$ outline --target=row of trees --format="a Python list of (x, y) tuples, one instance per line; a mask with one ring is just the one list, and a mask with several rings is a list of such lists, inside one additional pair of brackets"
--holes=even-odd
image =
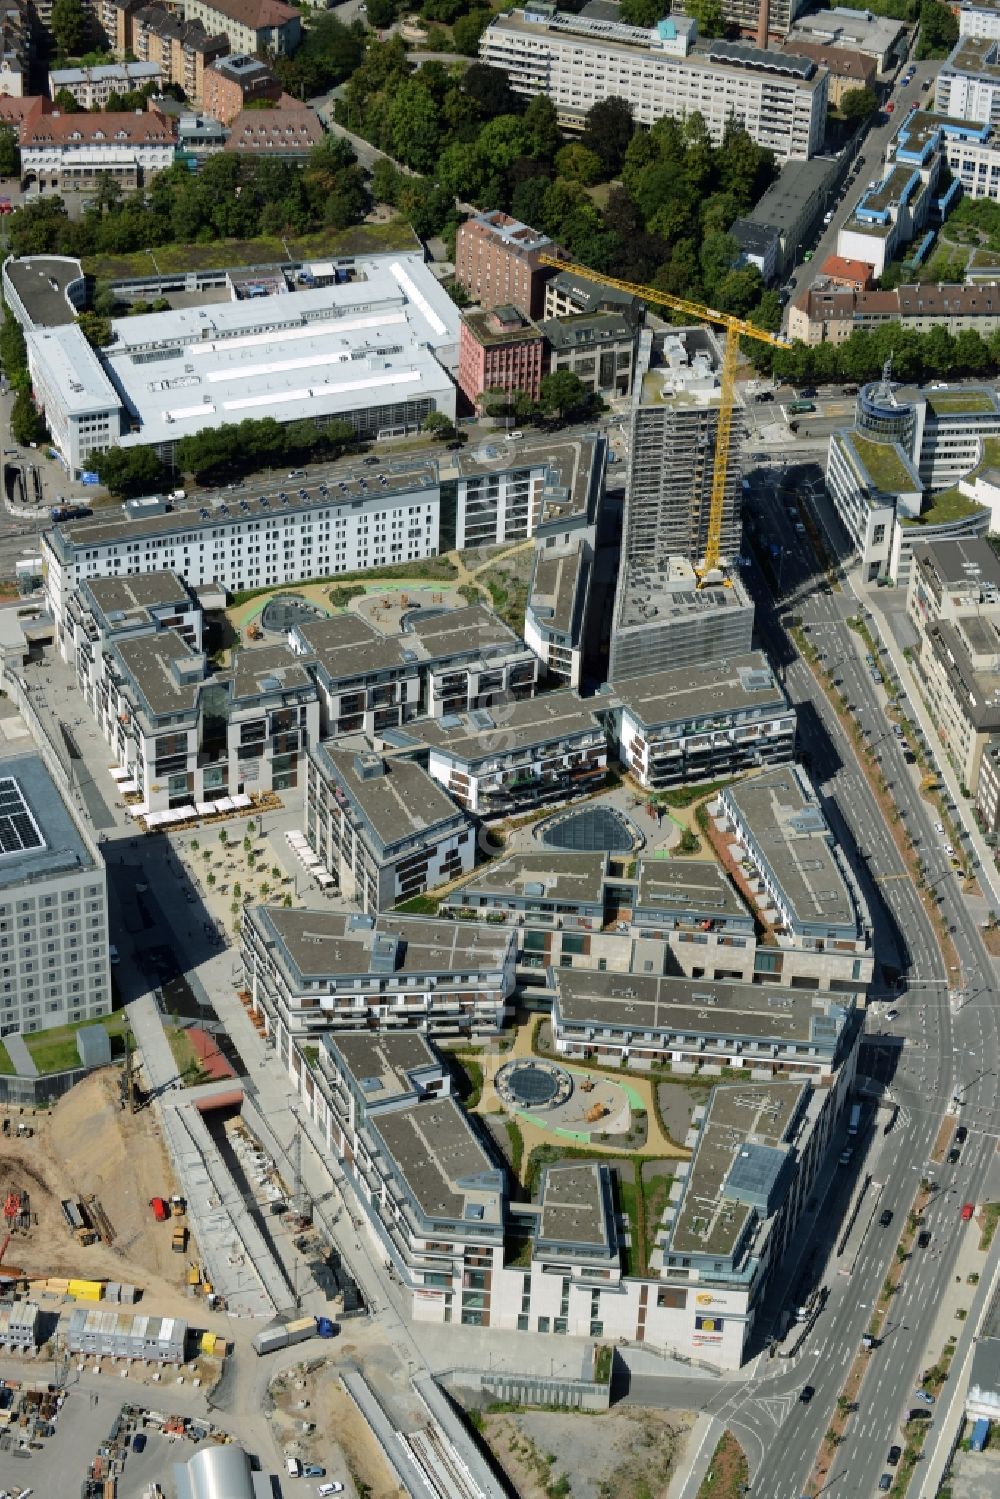
[(197, 174), (178, 163), (156, 177), (145, 194), (125, 196), (110, 178), (101, 179), (91, 205), (78, 220), (70, 220), (59, 196), (41, 198), (18, 209), (8, 221), (11, 250), (17, 255), (57, 253), (81, 256), (100, 253), (122, 253), (175, 242), (210, 243), (219, 239), (303, 233), (325, 226), (338, 229), (361, 222), (371, 205), (363, 175), (348, 141), (329, 135), (314, 147), (304, 167), (279, 160), (258, 160), (225, 151), (208, 159)]
[[(664, 117), (648, 130), (637, 126), (626, 100), (603, 100), (590, 110), (582, 136), (568, 143), (558, 128), (554, 106), (544, 95), (527, 101), (513, 93), (503, 72), (476, 63), (460, 77), (442, 64), (428, 63), (414, 74), (398, 36), (385, 43), (373, 42), (348, 84), (339, 111), (342, 122), (404, 165), (407, 172), (379, 161), (373, 175), (374, 196), (399, 208), (421, 236), (452, 233), (461, 215), (455, 203), (503, 209), (553, 236), (583, 264), (752, 317), (772, 329), (780, 322), (780, 305), (754, 268), (733, 269), (737, 247), (727, 231), (736, 217), (750, 210), (777, 172), (772, 154), (756, 145), (744, 129), (731, 123), (720, 145), (713, 144), (701, 114), (682, 122)], [(594, 201), (593, 186), (611, 182), (603, 207)]]
[(844, 343), (809, 346), (796, 342), (788, 350), (756, 345), (745, 350), (759, 368), (770, 368), (774, 375), (796, 383), (841, 380), (860, 383), (878, 378), (886, 360), (891, 357), (894, 377), (906, 381), (921, 382), (936, 378), (986, 375), (1000, 364), (1000, 330), (986, 339), (972, 329), (952, 335), (942, 325), (923, 333), (891, 323), (871, 330), (857, 329)]
[[(324, 458), (335, 458), (355, 444), (357, 439), (353, 427), (347, 422), (332, 422), (320, 430), (308, 419), (284, 425), (269, 417), (200, 430), (177, 442), (175, 470), (193, 475), (197, 481), (212, 484), (245, 476), (266, 468)], [(151, 448), (115, 448), (105, 452), (91, 452), (87, 462), (113, 494), (125, 497), (163, 489), (171, 477)]]
[(31, 394), (30, 378), (28, 372), (26, 346), (22, 330), (16, 319), (4, 308), (3, 320), (0, 324), (0, 363), (15, 395), (11, 410), (10, 429), (13, 440), (22, 446), (43, 441), (47, 434), (44, 421), (37, 409)]

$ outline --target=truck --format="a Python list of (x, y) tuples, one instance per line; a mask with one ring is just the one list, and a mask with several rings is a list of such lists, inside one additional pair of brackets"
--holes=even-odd
[(974, 1452), (983, 1452), (989, 1439), (990, 1423), (987, 1418), (980, 1418), (976, 1420), (971, 1436), (970, 1450)]
[(848, 1137), (856, 1137), (859, 1132), (862, 1111), (860, 1103), (856, 1103), (851, 1106), (848, 1128)]
[(336, 1335), (337, 1326), (330, 1318), (308, 1316), (299, 1319), (275, 1323), (255, 1336), (252, 1341), (252, 1346), (259, 1357), (314, 1337), (332, 1337)]
[(187, 1226), (179, 1222), (174, 1229), (172, 1237), (172, 1251), (184, 1254), (187, 1248), (188, 1232)]
[(92, 513), (91, 509), (87, 506), (71, 504), (58, 504), (50, 508), (50, 516), (53, 521), (69, 520), (89, 517)]
[(154, 1218), (157, 1222), (164, 1222), (170, 1217), (167, 1201), (162, 1197), (157, 1196), (150, 1199), (149, 1205), (152, 1210)]

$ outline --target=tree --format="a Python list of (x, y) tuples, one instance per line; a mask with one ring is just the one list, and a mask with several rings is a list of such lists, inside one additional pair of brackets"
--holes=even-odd
[(7, 178), (20, 177), (20, 154), (15, 131), (9, 128), (5, 128), (0, 131), (0, 177)]
[(839, 108), (841, 115), (850, 122), (858, 122), (869, 119), (878, 108), (878, 99), (872, 89), (865, 87), (847, 90), (840, 99)]
[(607, 174), (612, 177), (620, 171), (627, 148), (635, 129), (631, 106), (626, 100), (613, 96), (595, 103), (588, 111), (582, 140), (585, 146), (597, 154), (603, 163)]
[(422, 429), (427, 432), (442, 440), (446, 440), (454, 437), (455, 429), (453, 424), (445, 412), (435, 410), (429, 413), (422, 422)]
[(367, 13), (370, 24), (378, 29), (386, 29), (392, 25), (396, 15), (396, 7), (395, 0), (369, 0)]
[(109, 319), (91, 311), (84, 311), (78, 315), (78, 324), (89, 344), (94, 348), (105, 347), (111, 343), (114, 336)]
[(483, 119), (490, 120), (498, 116), (519, 114), (522, 102), (511, 88), (506, 73), (487, 64), (473, 63), (466, 71), (462, 81), (462, 88), (465, 94), (475, 102)]
[(123, 497), (145, 494), (155, 492), (162, 487), (165, 475), (161, 464), (152, 448), (142, 447), (127, 449), (114, 447), (105, 452), (92, 452), (87, 459), (87, 467), (97, 473), (102, 483), (114, 494)]
[(539, 94), (530, 100), (524, 112), (524, 123), (528, 131), (531, 144), (530, 155), (539, 160), (551, 160), (560, 144), (560, 137), (555, 106), (548, 96)]
[(560, 416), (566, 411), (582, 404), (587, 395), (587, 390), (580, 378), (570, 370), (558, 369), (542, 378), (540, 386), (541, 407), (548, 413)]
[(670, 0), (622, 0), (619, 8), (621, 21), (627, 24), (648, 29), (655, 27), (656, 23), (670, 13)]
[(560, 176), (587, 186), (599, 181), (603, 173), (603, 164), (601, 158), (594, 152), (579, 142), (573, 142), (563, 147), (557, 154), (555, 160), (555, 167)]
[(44, 419), (35, 404), (29, 389), (20, 389), (15, 397), (10, 418), (10, 432), (15, 442), (23, 447), (43, 441), (47, 434)]
[(73, 94), (65, 87), (58, 90), (53, 102), (62, 114), (74, 114), (81, 111), (81, 106)]
[(699, 34), (706, 38), (714, 38), (724, 36), (726, 25), (721, 0), (685, 0), (684, 8), (688, 16), (696, 21)]
[(474, 57), (478, 56), (480, 38), (488, 25), (492, 14), (489, 10), (477, 9), (457, 18), (452, 27), (452, 38), (456, 51), (464, 56)]
[(948, 7), (937, 0), (922, 0), (919, 13), (920, 35), (916, 57), (922, 59), (947, 56), (958, 40), (959, 26), (957, 18)]
[(51, 13), (50, 28), (60, 53), (67, 56), (79, 56), (86, 38), (89, 24), (88, 17), (80, 0), (54, 0)]

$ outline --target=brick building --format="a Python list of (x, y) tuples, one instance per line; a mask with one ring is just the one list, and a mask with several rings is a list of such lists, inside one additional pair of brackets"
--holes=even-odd
[(545, 371), (545, 338), (540, 329), (521, 314), (515, 306), (507, 305), (488, 311), (463, 313), (460, 332), (458, 386), (471, 407), (478, 408), (484, 392), (496, 389), (522, 392), (535, 402), (539, 399), (541, 378)]
[(124, 13), (123, 30), (131, 32), (130, 49), (140, 61), (158, 63), (165, 82), (179, 85), (190, 99), (200, 103), (202, 97), (205, 68), (230, 50), (228, 38), (223, 34), (210, 35), (199, 21), (187, 21), (157, 5), (148, 5), (130, 14)]
[(547, 236), (499, 211), (493, 211), (467, 219), (459, 228), (456, 239), (456, 280), (484, 310), (509, 304), (529, 318), (543, 315), (545, 283), (555, 272), (540, 262), (541, 254), (559, 254), (558, 249)]
[(230, 125), (247, 105), (262, 100), (278, 101), (282, 92), (281, 85), (269, 67), (261, 59), (237, 53), (220, 58), (204, 70), (202, 104), (207, 113), (225, 125)]

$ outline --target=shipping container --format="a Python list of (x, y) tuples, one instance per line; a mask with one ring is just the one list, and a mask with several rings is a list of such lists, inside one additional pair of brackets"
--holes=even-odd
[(980, 1452), (984, 1450), (989, 1439), (990, 1423), (987, 1418), (980, 1418), (975, 1423), (972, 1433), (970, 1445), (971, 1451)]

